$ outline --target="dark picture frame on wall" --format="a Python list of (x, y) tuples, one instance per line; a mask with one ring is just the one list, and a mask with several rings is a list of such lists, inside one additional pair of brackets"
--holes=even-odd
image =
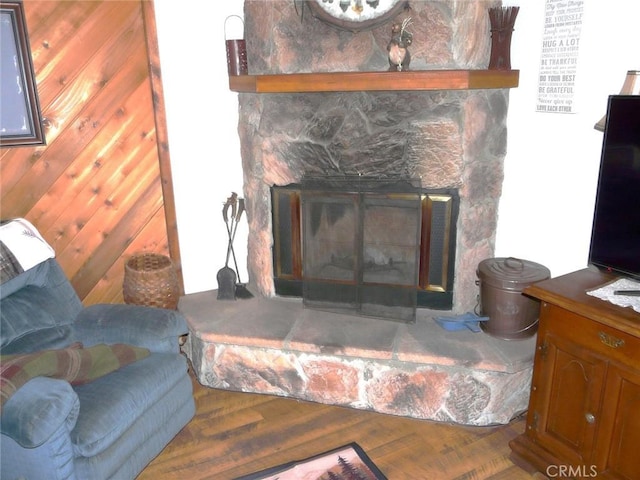
[(0, 63), (0, 147), (10, 147), (30, 145), (42, 145), (46, 144), (33, 66), (27, 31), (23, 5), (21, 1), (0, 1)]

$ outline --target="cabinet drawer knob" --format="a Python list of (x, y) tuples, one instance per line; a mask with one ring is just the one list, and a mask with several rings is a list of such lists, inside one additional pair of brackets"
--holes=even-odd
[(600, 339), (603, 344), (612, 348), (618, 348), (623, 347), (625, 343), (623, 339), (618, 338), (601, 331), (598, 335)]
[(585, 414), (585, 418), (587, 422), (587, 423), (591, 424), (595, 423), (595, 416), (591, 413), (587, 413)]

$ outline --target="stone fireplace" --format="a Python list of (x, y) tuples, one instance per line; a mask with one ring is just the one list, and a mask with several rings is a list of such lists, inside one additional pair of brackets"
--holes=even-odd
[[(455, 192), (458, 212), (455, 222), (455, 253), (448, 310), (437, 314), (450, 315), (472, 311), (477, 303), (476, 268), (482, 260), (493, 257), (498, 203), (501, 194), (506, 141), (507, 89), (408, 91), (344, 91), (305, 93), (239, 93), (239, 122), (244, 178), (244, 192), (249, 224), (248, 248), (249, 288), (256, 296), (250, 300), (218, 301), (214, 292), (201, 292), (181, 298), (179, 308), (188, 320), (190, 333), (184, 348), (201, 383), (216, 388), (271, 394), (416, 418), (472, 425), (505, 424), (527, 407), (536, 337), (510, 343), (479, 332), (442, 330), (433, 320), (434, 310), (418, 308), (416, 322), (393, 322), (303, 308), (300, 300), (277, 296), (274, 263), (273, 189), (279, 189), (285, 199), (287, 190), (310, 176), (317, 178), (353, 177), (417, 179), (423, 191)], [(336, 30), (300, 10), (301, 3), (288, 0), (246, 0), (245, 5), (245, 36), (248, 48), (248, 66), (250, 75), (302, 72), (383, 72), (388, 69), (387, 50), (391, 29), (389, 24), (358, 33)], [(488, 8), (501, 4), (496, 1), (409, 1), (411, 9), (398, 16), (412, 18), (411, 70), (487, 69), (490, 50)], [(335, 211), (327, 205), (316, 205), (319, 215), (311, 228), (323, 229), (323, 216), (355, 222), (356, 217), (343, 216), (353, 203), (344, 202)], [(370, 249), (372, 265), (389, 268), (391, 258), (406, 261), (396, 246), (380, 256)], [(321, 263), (332, 268), (349, 257), (341, 254), (320, 257)], [(284, 205), (282, 212), (301, 211), (302, 199)], [(397, 229), (395, 222), (382, 215), (377, 220)], [(321, 250), (323, 237), (309, 248)], [(411, 223), (407, 212), (401, 223)], [(357, 258), (364, 262), (364, 249)]]
[[(481, 260), (493, 256), (498, 203), (501, 192), (506, 141), (507, 89), (467, 90), (304, 93), (288, 94), (239, 94), (240, 112), (239, 134), (241, 138), (245, 194), (249, 221), (248, 265), (251, 288), (261, 296), (272, 297), (275, 293), (272, 252), (273, 240), (271, 188), (300, 182), (305, 175), (362, 175), (371, 177), (402, 176), (419, 179), (425, 189), (457, 189), (460, 197), (451, 311), (455, 314), (473, 310), (477, 302), (476, 269)], [(293, 1), (245, 1), (245, 16), (250, 74), (361, 70), (382, 71), (387, 69), (386, 49), (391, 27), (387, 25), (356, 34), (337, 30), (296, 9)], [(490, 43), (487, 9), (498, 2), (410, 1), (410, 9), (400, 17), (412, 17), (413, 42), (411, 69), (487, 68)]]

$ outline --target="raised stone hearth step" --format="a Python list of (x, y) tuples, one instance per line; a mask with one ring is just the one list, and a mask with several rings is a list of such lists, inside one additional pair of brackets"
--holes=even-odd
[(187, 317), (190, 333), (184, 349), (201, 384), (215, 388), (276, 395), (409, 417), (469, 425), (505, 424), (527, 408), (536, 338), (514, 341), (501, 340), (482, 333), (445, 331), (432, 320), (435, 315), (442, 316), (443, 312), (420, 310), (416, 324), (407, 325), (390, 321), (336, 314), (304, 308), (300, 299), (264, 298), (218, 302), (215, 290), (188, 295), (180, 299), (179, 310)]

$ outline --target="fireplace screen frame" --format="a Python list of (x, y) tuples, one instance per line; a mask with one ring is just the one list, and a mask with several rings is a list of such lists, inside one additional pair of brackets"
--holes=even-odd
[[(456, 188), (443, 188), (437, 189), (420, 187), (421, 221), (418, 277), (416, 289), (417, 299), (417, 307), (438, 310), (451, 310), (453, 306), (453, 294), (455, 259), (457, 239), (457, 223), (460, 199)], [(272, 254), (275, 292), (278, 296), (303, 298), (303, 282), (302, 221), (302, 183), (296, 183), (283, 186), (271, 186), (273, 248)]]
[(334, 312), (381, 318), (406, 323), (415, 323), (421, 225), (421, 205), (419, 193), (406, 181), (394, 182), (375, 179), (364, 180), (360, 177), (340, 176), (304, 181), (302, 190), (303, 302), (305, 307)]

